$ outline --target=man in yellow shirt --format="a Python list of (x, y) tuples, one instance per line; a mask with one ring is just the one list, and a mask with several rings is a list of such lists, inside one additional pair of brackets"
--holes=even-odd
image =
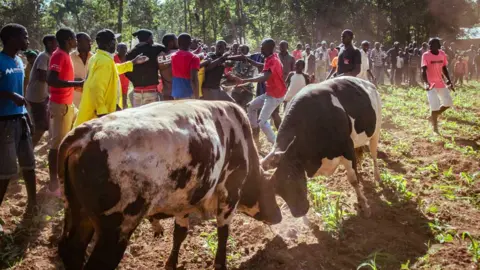
[(89, 60), (88, 75), (83, 86), (83, 92), (78, 115), (74, 127), (92, 119), (111, 113), (122, 107), (120, 82), (119, 75), (133, 70), (133, 65), (138, 64), (142, 64), (149, 60), (147, 56), (139, 55), (132, 60), (119, 64), (115, 64), (114, 59), (114, 54), (116, 46), (116, 39), (119, 35), (115, 35), (111, 30), (105, 29), (98, 32), (96, 38), (98, 49), (95, 55)]

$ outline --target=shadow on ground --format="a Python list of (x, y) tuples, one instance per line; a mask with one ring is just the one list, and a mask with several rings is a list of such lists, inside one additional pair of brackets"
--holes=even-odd
[[(36, 210), (36, 214), (24, 214), (21, 221), (17, 225), (10, 233), (0, 234), (0, 269), (6, 269), (11, 267), (22, 260), (26, 254), (30, 246), (34, 245), (49, 222), (49, 219), (63, 207), (61, 203), (58, 199), (46, 196), (40, 191), (37, 195), (37, 201), (39, 206)], [(16, 181), (12, 181), (6, 195), (6, 198), (16, 196), (22, 189), (21, 185)], [(11, 220), (5, 220), (5, 222), (11, 222)]]
[[(315, 224), (312, 229), (318, 241), (314, 244), (302, 244), (289, 248), (282, 238), (278, 236), (268, 243), (263, 250), (258, 251), (251, 259), (241, 264), (238, 269), (315, 269), (355, 269), (370, 255), (376, 252), (383, 253), (382, 259), (377, 259), (377, 264), (381, 265), (383, 269), (400, 269), (400, 264), (409, 261), (411, 265), (428, 252), (427, 243), (433, 239), (428, 226), (428, 219), (417, 209), (417, 205), (413, 202), (401, 203), (392, 191), (383, 189), (379, 194), (375, 190), (374, 183), (365, 181), (364, 186), (365, 193), (372, 208), (372, 218), (365, 218), (358, 216), (352, 216), (343, 221), (340, 237), (336, 238), (331, 234), (320, 230)], [(380, 194), (393, 204), (390, 205), (380, 199)]]

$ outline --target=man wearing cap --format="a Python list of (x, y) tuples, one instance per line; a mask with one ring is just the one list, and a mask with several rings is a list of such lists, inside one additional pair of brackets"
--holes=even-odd
[[(80, 81), (85, 80), (88, 72), (88, 64), (89, 60), (92, 56), (91, 47), (92, 42), (90, 36), (85, 33), (81, 32), (76, 34), (77, 44), (77, 50), (73, 51), (70, 55), (73, 64), (74, 72), (74, 76), (76, 81)], [(73, 95), (74, 95), (73, 100), (74, 105), (78, 108), (82, 97), (82, 87), (75, 87)]]
[(119, 74), (133, 71), (133, 64), (142, 64), (148, 61), (148, 57), (140, 55), (135, 57), (132, 61), (128, 61), (123, 63), (115, 64), (114, 57), (116, 46), (116, 38), (120, 35), (115, 35), (110, 29), (105, 29), (97, 32), (96, 40), (98, 47), (97, 53), (90, 59), (88, 76), (83, 87), (83, 94), (78, 115), (74, 125), (75, 127), (85, 122), (95, 118), (100, 117), (113, 112), (122, 107), (122, 95)]
[(162, 45), (153, 43), (153, 34), (151, 30), (141, 29), (132, 34), (133, 36), (138, 38), (139, 43), (129, 52), (127, 53), (126, 60), (129, 61), (142, 54), (150, 59), (143, 65), (138, 67), (131, 72), (126, 73), (127, 78), (131, 81), (134, 87), (134, 102), (133, 106), (136, 107), (158, 101), (159, 99), (157, 92), (157, 86), (159, 83), (159, 68), (157, 60), (159, 54), (166, 51)]

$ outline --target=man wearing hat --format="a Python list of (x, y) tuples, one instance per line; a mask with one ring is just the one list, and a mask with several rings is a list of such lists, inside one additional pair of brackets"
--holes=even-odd
[(122, 107), (122, 95), (119, 74), (133, 71), (133, 65), (142, 64), (148, 61), (148, 57), (140, 55), (136, 56), (133, 60), (118, 64), (114, 63), (114, 55), (116, 47), (116, 39), (119, 35), (114, 34), (110, 29), (105, 29), (97, 32), (96, 40), (98, 47), (97, 53), (89, 60), (88, 75), (83, 87), (83, 93), (80, 105), (80, 109), (76, 120), (74, 124), (75, 127), (87, 121), (113, 112)]
[(167, 53), (165, 47), (161, 45), (153, 43), (153, 34), (151, 30), (141, 29), (132, 34), (133, 36), (138, 38), (139, 43), (129, 52), (127, 53), (126, 60), (129, 61), (142, 54), (150, 59), (143, 65), (140, 66), (133, 71), (125, 74), (132, 83), (134, 87), (134, 102), (133, 106), (136, 107), (146, 104), (158, 101), (157, 86), (159, 83), (159, 69), (157, 61), (157, 58), (161, 52)]

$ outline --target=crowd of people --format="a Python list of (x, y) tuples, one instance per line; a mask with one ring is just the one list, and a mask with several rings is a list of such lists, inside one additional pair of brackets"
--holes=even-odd
[[(17, 175), (17, 158), (23, 175), (28, 195), (27, 212), (32, 211), (36, 204), (36, 190), (34, 148), (48, 130), (48, 163), (50, 178), (46, 193), (60, 198), (61, 194), (57, 177), (57, 159), (59, 144), (71, 129), (85, 122), (128, 107), (129, 102), (135, 108), (152, 102), (188, 99), (219, 100), (235, 102), (246, 110), (255, 138), (262, 130), (270, 144), (275, 142), (275, 133), (270, 124), (270, 118), (278, 130), (281, 122), (279, 109), (285, 102), (285, 109), (296, 93), (309, 84), (323, 81), (332, 77), (355, 76), (376, 84), (384, 84), (384, 79), (388, 75), (392, 84), (409, 83), (416, 86), (421, 69), (432, 113), (430, 117), (434, 129), (437, 130), (437, 117), (453, 104), (447, 85), (452, 85), (447, 67), (455, 67), (455, 78), (462, 82), (463, 75), (477, 76), (474, 71), (479, 58), (473, 46), (467, 53), (468, 61), (451, 47), (441, 50), (440, 39), (434, 38), (420, 48), (414, 43), (401, 50), (398, 41), (388, 51), (377, 41), (370, 50), (370, 43), (364, 40), (358, 49), (354, 43), (354, 33), (350, 30), (343, 31), (341, 44), (337, 46), (333, 43), (319, 42), (314, 50), (308, 45), (297, 44), (295, 49), (290, 54), (288, 42), (282, 41), (277, 44), (273, 39), (266, 39), (262, 42), (260, 52), (251, 52), (248, 44), (229, 44), (220, 40), (210, 47), (186, 33), (164, 35), (161, 44), (154, 43), (154, 34), (144, 28), (133, 33), (139, 43), (129, 50), (126, 44), (116, 42), (119, 35), (107, 29), (99, 31), (95, 37), (97, 49), (92, 53), (92, 39), (87, 33), (74, 33), (71, 29), (63, 28), (43, 38), (44, 51), (40, 53), (28, 49), (28, 30), (19, 24), (7, 24), (1, 30), (0, 35), (3, 47), (0, 57), (0, 152), (4, 157), (0, 165), (0, 203), (2, 202), (10, 179)], [(23, 52), (28, 61), (26, 69), (19, 55)], [(129, 91), (130, 82), (134, 89)]]

